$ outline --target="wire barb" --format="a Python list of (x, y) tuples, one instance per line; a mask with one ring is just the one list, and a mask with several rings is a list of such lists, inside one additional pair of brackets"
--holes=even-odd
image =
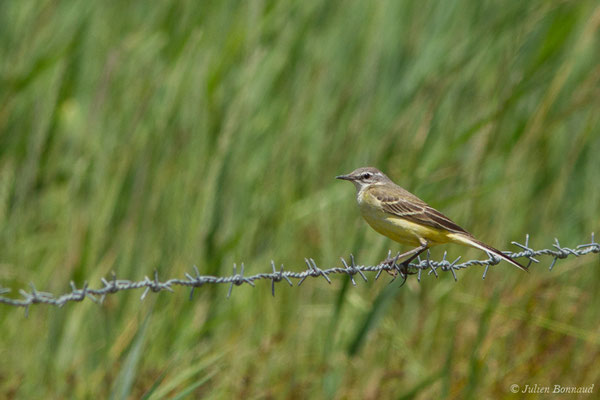
[[(439, 277), (438, 270), (451, 272), (454, 280), (458, 280), (457, 271), (476, 265), (485, 267), (482, 278), (486, 278), (490, 266), (498, 264), (500, 259), (491, 255), (487, 260), (470, 260), (459, 264), (461, 257), (457, 257), (453, 262), (448, 262), (446, 251), (440, 261), (432, 261), (428, 251), (425, 259), (418, 258), (415, 262), (401, 268), (397, 265), (399, 254), (392, 260), (390, 251), (386, 262), (373, 266), (356, 265), (354, 254), (350, 254), (349, 264), (344, 258), (340, 258), (342, 266), (325, 269), (319, 268), (313, 258), (305, 258), (306, 270), (299, 272), (285, 270), (283, 264), (277, 271), (274, 260), (270, 263), (272, 272), (248, 276), (244, 276), (245, 267), (243, 262), (240, 267), (240, 273), (237, 272), (237, 264), (233, 264), (233, 275), (221, 277), (200, 274), (199, 269), (194, 265), (192, 274), (186, 272), (183, 279), (169, 279), (161, 282), (156, 269), (152, 280), (147, 275), (140, 281), (118, 280), (115, 272), (111, 272), (110, 279), (101, 278), (101, 287), (97, 289), (90, 288), (86, 280), (80, 290), (74, 282), (70, 282), (71, 292), (56, 296), (51, 293), (38, 291), (32, 282), (29, 292), (20, 288), (18, 292), (22, 298), (12, 298), (4, 296), (12, 291), (0, 285), (0, 304), (23, 308), (27, 317), (30, 305), (43, 304), (60, 307), (70, 302), (80, 302), (87, 298), (98, 304), (102, 304), (107, 295), (127, 290), (144, 289), (139, 300), (144, 300), (150, 292), (173, 291), (173, 286), (190, 287), (190, 301), (193, 297), (194, 290), (206, 284), (229, 284), (227, 297), (230, 297), (234, 286), (246, 284), (254, 286), (257, 280), (271, 280), (271, 294), (275, 296), (275, 283), (285, 281), (293, 287), (292, 279), (297, 280), (299, 286), (309, 277), (322, 277), (331, 285), (330, 274), (344, 274), (349, 276), (353, 285), (357, 286), (354, 276), (358, 274), (367, 282), (366, 273), (376, 273), (376, 278), (384, 271), (394, 271), (402, 277), (404, 283), (409, 275), (417, 274), (417, 281), (421, 282), (422, 272)], [(533, 250), (529, 244), (529, 235), (526, 235), (524, 244), (511, 242), (522, 250), (516, 253), (506, 252), (503, 253), (512, 258), (525, 258), (532, 262), (539, 263), (538, 256), (551, 256), (552, 260), (549, 269), (553, 269), (558, 259), (564, 259), (571, 256), (579, 257), (584, 255), (600, 253), (600, 246), (592, 233), (590, 242), (571, 248), (561, 246), (557, 238), (553, 244), (553, 249)]]

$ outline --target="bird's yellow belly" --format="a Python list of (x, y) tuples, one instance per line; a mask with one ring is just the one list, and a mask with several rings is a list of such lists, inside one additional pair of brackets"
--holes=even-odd
[(373, 229), (397, 242), (416, 246), (420, 245), (423, 239), (427, 241), (431, 245), (448, 242), (447, 232), (434, 229), (430, 227), (409, 221), (403, 218), (397, 217), (384, 212), (375, 204), (371, 204), (363, 199), (363, 201), (359, 201), (359, 205), (362, 216)]

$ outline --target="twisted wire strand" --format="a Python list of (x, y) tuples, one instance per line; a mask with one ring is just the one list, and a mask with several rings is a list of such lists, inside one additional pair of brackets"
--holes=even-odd
[[(51, 293), (38, 291), (32, 283), (30, 291), (20, 290), (21, 299), (2, 296), (11, 290), (0, 286), (0, 304), (25, 308), (26, 315), (31, 305), (42, 304), (61, 307), (70, 302), (78, 302), (87, 298), (101, 304), (107, 295), (127, 290), (145, 288), (140, 298), (143, 301), (149, 292), (173, 291), (174, 286), (191, 287), (190, 300), (195, 289), (207, 284), (230, 284), (227, 297), (231, 295), (233, 287), (245, 284), (255, 286), (254, 282), (261, 280), (270, 280), (272, 295), (275, 296), (275, 283), (285, 281), (293, 287), (293, 280), (298, 280), (298, 287), (308, 278), (322, 277), (331, 283), (329, 275), (344, 274), (349, 276), (354, 286), (356, 286), (355, 275), (359, 275), (364, 281), (368, 281), (366, 274), (376, 272), (376, 281), (384, 270), (396, 275), (400, 271), (395, 262), (371, 266), (357, 265), (351, 253), (349, 262), (341, 258), (342, 267), (320, 269), (312, 258), (304, 258), (307, 268), (301, 272), (286, 270), (282, 264), (278, 270), (271, 260), (272, 272), (244, 276), (244, 266), (242, 262), (239, 274), (235, 263), (233, 267), (233, 275), (220, 277), (207, 275), (201, 275), (197, 267), (193, 266), (193, 274), (185, 273), (185, 279), (170, 279), (160, 282), (157, 271), (154, 272), (154, 280), (147, 277), (139, 281), (119, 280), (113, 272), (111, 279), (101, 279), (103, 287), (96, 289), (91, 289), (86, 281), (81, 288), (77, 288), (74, 282), (70, 282), (71, 292), (56, 296)], [(533, 250), (529, 245), (529, 235), (526, 235), (525, 244), (513, 241), (512, 243), (522, 249), (518, 252), (502, 252), (512, 258), (527, 258), (530, 266), (532, 262), (539, 263), (538, 256), (549, 256), (554, 257), (548, 269), (553, 269), (558, 259), (562, 259), (572, 256), (577, 257), (593, 253), (600, 253), (600, 244), (596, 242), (592, 233), (590, 243), (578, 245), (574, 248), (562, 247), (556, 238), (552, 249)], [(460, 256), (451, 262), (446, 259), (446, 251), (440, 261), (431, 260), (428, 251), (425, 259), (417, 258), (416, 262), (409, 264), (407, 273), (416, 274), (419, 283), (423, 273), (432, 274), (438, 277), (438, 271), (451, 272), (455, 281), (459, 280), (455, 271), (476, 265), (485, 266), (482, 279), (486, 277), (489, 267), (497, 264), (502, 260), (488, 252), (488, 260), (470, 260), (459, 264)], [(400, 272), (405, 280), (408, 276)]]

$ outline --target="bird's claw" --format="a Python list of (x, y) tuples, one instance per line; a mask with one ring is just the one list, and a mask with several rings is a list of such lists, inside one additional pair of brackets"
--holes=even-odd
[(417, 273), (408, 269), (408, 263), (405, 262), (401, 263), (397, 263), (397, 257), (389, 257), (382, 261), (381, 265), (386, 265), (390, 267), (390, 269), (385, 269), (385, 271), (395, 279), (399, 274), (403, 276), (411, 275)]

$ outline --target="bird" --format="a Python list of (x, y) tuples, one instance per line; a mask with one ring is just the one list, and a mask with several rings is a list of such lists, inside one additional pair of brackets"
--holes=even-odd
[(416, 246), (415, 248), (392, 259), (388, 257), (384, 263), (395, 265), (398, 259), (409, 257), (400, 264), (404, 267), (400, 272), (407, 273), (408, 264), (421, 253), (433, 246), (448, 243), (453, 243), (476, 248), (495, 255), (524, 271), (529, 272), (527, 268), (495, 248), (477, 239), (463, 228), (416, 196), (395, 183), (381, 171), (373, 167), (361, 167), (348, 174), (337, 176), (335, 178), (352, 182), (357, 190), (357, 201), (361, 214), (368, 224), (377, 232), (399, 243)]

